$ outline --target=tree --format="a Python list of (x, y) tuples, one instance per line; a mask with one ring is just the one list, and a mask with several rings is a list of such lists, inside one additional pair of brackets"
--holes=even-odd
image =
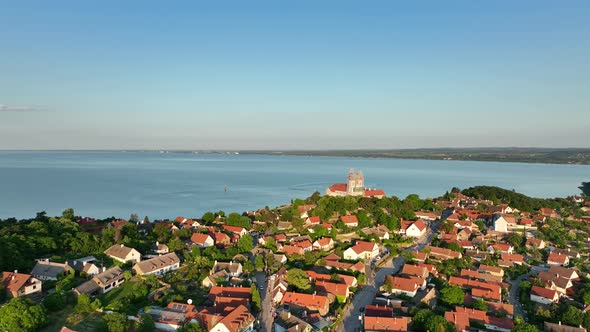
[(256, 311), (260, 311), (262, 308), (262, 303), (260, 294), (255, 284), (252, 284), (251, 286), (252, 306), (252, 310)]
[(452, 306), (457, 305), (462, 305), (464, 301), (465, 294), (459, 286), (455, 286), (449, 285), (441, 289), (440, 293), (440, 297), (441, 301), (442, 301), (448, 305)]
[(67, 303), (67, 298), (65, 292), (61, 291), (57, 291), (45, 297), (42, 302), (43, 306), (49, 311), (51, 312), (58, 311), (66, 307)]
[(305, 271), (304, 271), (300, 269), (296, 268), (287, 271), (287, 283), (291, 286), (303, 291), (308, 290), (311, 286), (309, 279)]
[(143, 314), (140, 321), (139, 328), (139, 332), (150, 332), (154, 331), (155, 327), (155, 324), (151, 315), (147, 314)]
[(110, 313), (103, 316), (102, 319), (106, 326), (107, 332), (126, 332), (129, 323), (125, 315), (118, 313)]
[(262, 271), (263, 270), (265, 266), (264, 259), (262, 255), (257, 255), (255, 259), (255, 266), (256, 270)]
[(254, 248), (254, 244), (252, 236), (250, 234), (246, 234), (242, 236), (241, 236), (239, 240), (238, 239), (237, 247), (240, 253), (244, 253), (249, 252)]
[(48, 321), (47, 315), (45, 309), (42, 305), (35, 305), (30, 299), (18, 298), (13, 298), (6, 304), (0, 308), (0, 331), (35, 331), (39, 328), (46, 325)]
[(586, 197), (590, 197), (590, 182), (582, 182), (581, 186), (577, 188), (579, 188), (582, 192), (582, 195)]
[(139, 216), (135, 213), (131, 213), (130, 215), (129, 222), (134, 223), (136, 223), (136, 225), (139, 221)]
[(479, 310), (486, 312), (487, 312), (488, 308), (488, 306), (484, 300), (483, 299), (479, 299), (474, 302), (473, 307), (474, 309)]
[(516, 317), (514, 321), (515, 325), (514, 329), (511, 331), (522, 332), (539, 332), (538, 328), (535, 326), (531, 324), (526, 323), (522, 318), (523, 317)]
[(73, 208), (68, 208), (64, 210), (62, 214), (62, 218), (71, 221), (75, 221), (75, 213)]
[(202, 217), (201, 219), (206, 223), (210, 223), (215, 220), (215, 215), (211, 212), (206, 212)]
[(439, 332), (449, 332), (455, 330), (453, 325), (446, 321), (444, 317), (435, 314), (431, 311), (427, 309), (422, 309), (416, 313), (412, 320), (414, 326), (414, 330), (424, 331)]
[(199, 324), (194, 323), (190, 323), (176, 330), (176, 332), (206, 332), (206, 330), (202, 328)]

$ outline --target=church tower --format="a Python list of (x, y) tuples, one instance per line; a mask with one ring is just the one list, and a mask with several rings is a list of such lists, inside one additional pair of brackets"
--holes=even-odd
[(354, 169), (350, 169), (349, 172), (347, 182), (347, 194), (350, 195), (359, 195), (363, 193), (364, 191), (364, 178), (362, 173), (359, 169), (356, 173)]

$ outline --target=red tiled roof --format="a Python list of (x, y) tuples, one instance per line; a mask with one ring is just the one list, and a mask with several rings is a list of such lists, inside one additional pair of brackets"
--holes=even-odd
[(447, 321), (448, 322), (454, 325), (457, 331), (464, 331), (468, 330), (470, 325), (469, 318), (468, 314), (461, 312), (453, 312), (447, 311), (444, 316)]
[(518, 254), (501, 254), (501, 260), (511, 262), (521, 262), (521, 264), (524, 260), (524, 258), (522, 255)]
[(335, 261), (333, 260), (337, 261), (341, 259), (341, 257), (340, 257), (334, 253), (331, 253), (327, 256), (323, 258), (327, 261), (331, 261), (329, 260)]
[(391, 332), (407, 332), (408, 318), (406, 317), (365, 317), (364, 325), (364, 329), (368, 331)]
[(319, 310), (323, 308), (327, 308), (328, 304), (328, 297), (321, 295), (317, 295), (299, 293), (291, 292), (286, 292), (281, 300), (281, 304), (287, 303), (306, 308), (308, 308), (313, 311)]
[(310, 248), (312, 247), (312, 243), (308, 240), (305, 240), (301, 241), (292, 243), (293, 246), (295, 246), (299, 247), (303, 249)]
[(199, 233), (194, 233), (191, 237), (191, 242), (202, 245), (206, 242), (208, 238), (212, 238), (211, 237), (209, 234)]
[(345, 284), (336, 283), (332, 282), (324, 281), (320, 281), (316, 282), (316, 289), (321, 292), (321, 291), (332, 294), (336, 296), (346, 296), (348, 291), (348, 286)]
[(335, 191), (346, 192), (347, 190), (347, 184), (345, 183), (337, 183), (339, 184), (334, 184), (328, 188), (331, 192), (337, 192)]
[(300, 247), (292, 245), (286, 245), (281, 248), (281, 251), (287, 255), (291, 255), (295, 254), (302, 255), (304, 254), (304, 251), (302, 247)]
[(393, 291), (394, 290), (398, 290), (402, 291), (413, 292), (417, 290), (423, 284), (418, 284), (416, 278), (411, 278), (413, 279), (394, 276), (387, 276), (386, 279), (389, 283), (391, 283)]
[(418, 228), (419, 231), (421, 231), (425, 230), (427, 226), (426, 225), (421, 219), (419, 219), (413, 223), (414, 226)]
[(365, 316), (368, 317), (392, 317), (393, 315), (393, 309), (392, 307), (375, 305), (366, 305), (365, 308)]
[(224, 230), (234, 233), (241, 233), (246, 230), (245, 229), (245, 228), (237, 226), (225, 225), (222, 226)]
[(494, 292), (488, 289), (476, 288), (472, 288), (471, 293), (473, 297), (488, 299), (499, 301), (501, 301), (501, 293)]
[(321, 221), (319, 216), (312, 216), (308, 218), (309, 222), (313, 224), (319, 224)]
[(230, 331), (241, 331), (247, 326), (254, 322), (255, 318), (248, 310), (245, 306), (241, 305), (232, 311), (222, 319), (220, 320), (218, 324), (222, 324)]
[(404, 264), (403, 268), (401, 273), (404, 274), (416, 276), (421, 277), (427, 277), (429, 273), (427, 269), (425, 267), (421, 267), (416, 265), (408, 264)]
[(212, 297), (222, 296), (225, 297), (246, 298), (250, 298), (250, 287), (229, 287), (213, 286), (209, 292), (209, 296)]
[(319, 246), (321, 247), (328, 246), (333, 242), (332, 238), (326, 237), (324, 237), (316, 240)]
[(547, 299), (554, 300), (557, 296), (558, 298), (558, 292), (555, 290), (550, 289), (537, 286), (533, 286), (530, 293)]
[(376, 244), (372, 242), (362, 241), (357, 241), (355, 245), (351, 248), (355, 253), (360, 254), (366, 252), (372, 252), (376, 245)]
[(364, 196), (370, 197), (375, 196), (384, 196), (386, 195), (384, 191), (385, 190), (378, 189), (375, 189), (371, 190), (365, 190)]
[(4, 284), (7, 290), (11, 292), (16, 292), (23, 287), (32, 276), (28, 274), (17, 273), (11, 272), (2, 272), (2, 284)]
[(563, 255), (559, 253), (551, 252), (548, 257), (547, 260), (548, 263), (555, 263), (559, 264), (564, 265), (568, 259), (568, 257), (567, 255)]
[(342, 216), (341, 219), (344, 224), (349, 224), (358, 223), (358, 220), (356, 216), (354, 215), (344, 215), (346, 216)]

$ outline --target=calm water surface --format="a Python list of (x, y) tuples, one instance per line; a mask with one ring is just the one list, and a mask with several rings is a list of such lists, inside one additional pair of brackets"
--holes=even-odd
[(207, 211), (243, 211), (289, 203), (291, 198), (304, 198), (316, 191), (323, 192), (330, 184), (344, 181), (349, 168), (358, 168), (364, 172), (366, 186), (385, 189), (388, 194), (403, 197), (414, 192), (423, 197), (432, 197), (440, 195), (454, 186), (462, 188), (477, 185), (495, 185), (537, 197), (561, 197), (579, 193), (577, 187), (581, 182), (590, 180), (590, 166), (480, 162), (316, 157), (199, 154), (179, 154), (104, 152), (0, 152), (0, 218), (15, 217), (33, 217), (37, 211), (46, 211), (51, 215), (61, 214), (64, 208), (73, 207), (79, 215), (101, 217), (113, 216), (126, 218), (132, 213), (154, 218), (173, 218), (178, 215), (198, 217)]

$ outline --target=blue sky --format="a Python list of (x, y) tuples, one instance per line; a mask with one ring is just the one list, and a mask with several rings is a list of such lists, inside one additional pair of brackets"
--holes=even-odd
[(0, 2), (0, 149), (268, 149), (387, 148), (497, 146), (590, 147), (590, 2), (586, 1), (327, 1), (23, 1)]

